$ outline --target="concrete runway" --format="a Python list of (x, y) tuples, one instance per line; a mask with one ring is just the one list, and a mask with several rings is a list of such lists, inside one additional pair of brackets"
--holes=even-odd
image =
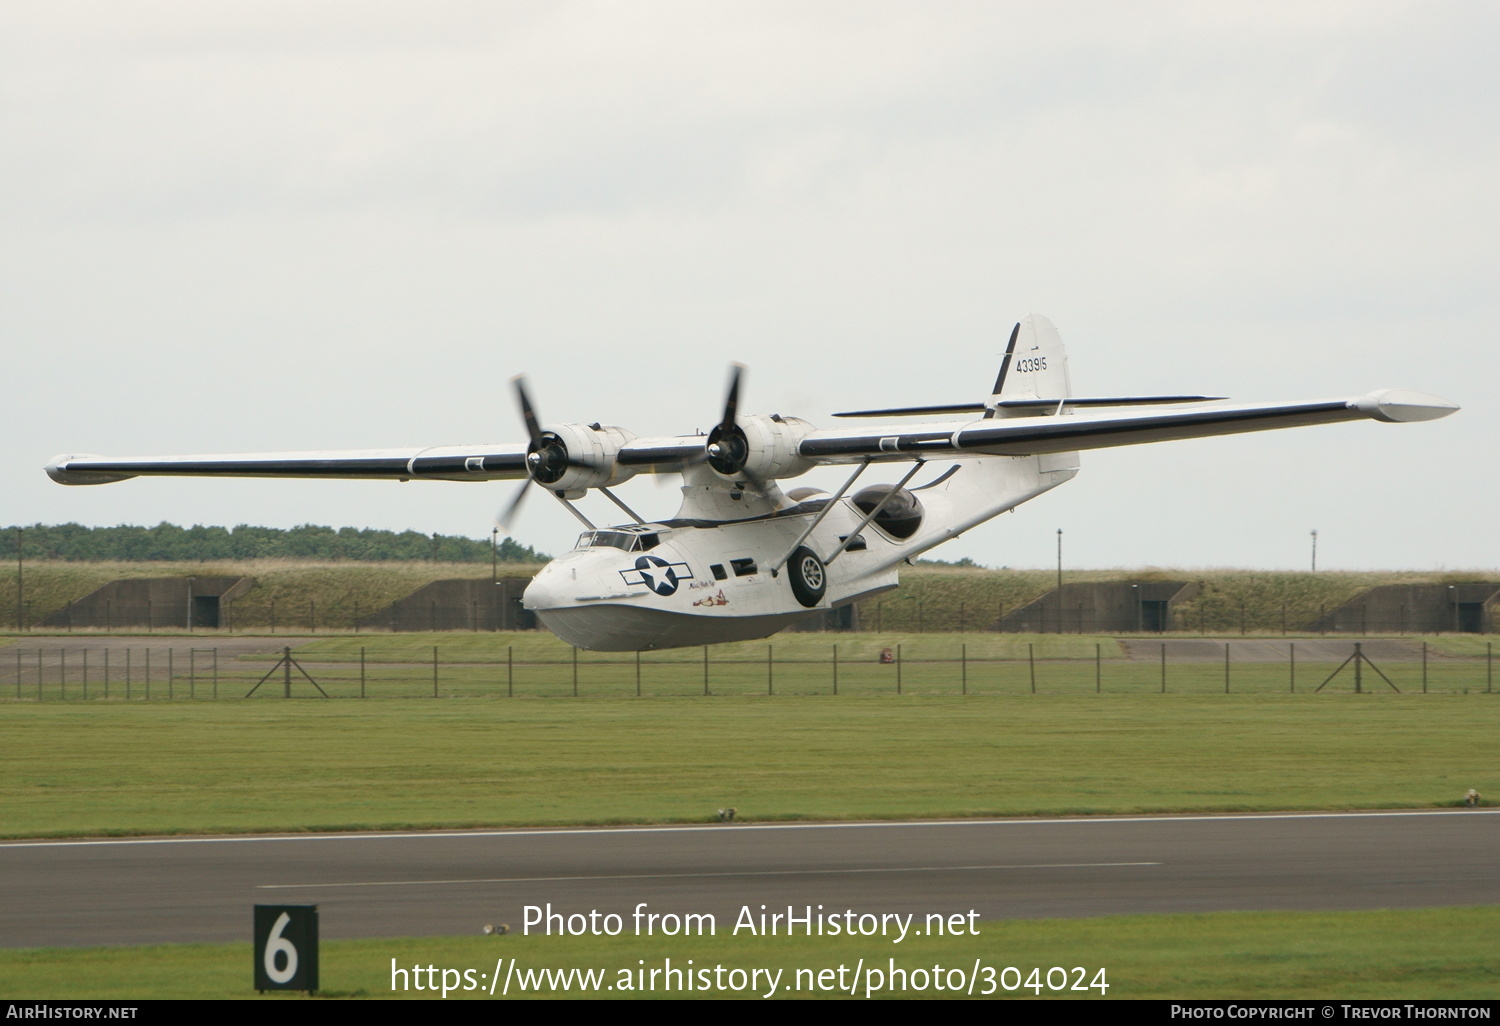
[(632, 912), (641, 901), (653, 912), (714, 913), (724, 933), (742, 906), (825, 905), (824, 911), (977, 913), (987, 919), (1252, 909), (1354, 909), (1500, 903), (1500, 809), (1449, 812), (778, 825), (4, 843), (0, 851), (0, 945), (14, 947), (248, 940), (252, 904), (318, 904), (324, 937), (475, 935), (484, 923), (508, 923), (519, 932), (523, 905), (551, 903), (558, 912)]

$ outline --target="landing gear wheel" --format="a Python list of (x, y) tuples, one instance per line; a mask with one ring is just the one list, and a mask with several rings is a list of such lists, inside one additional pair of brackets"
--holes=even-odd
[(827, 579), (824, 565), (817, 555), (806, 547), (799, 547), (793, 554), (787, 565), (792, 591), (799, 602), (805, 607), (815, 607), (822, 599), (826, 590)]

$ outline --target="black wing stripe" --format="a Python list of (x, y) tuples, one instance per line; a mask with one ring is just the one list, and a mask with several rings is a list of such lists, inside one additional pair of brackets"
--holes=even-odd
[(999, 455), (1067, 451), (1074, 448), (1098, 448), (1146, 442), (1307, 425), (1360, 418), (1365, 415), (1344, 400), (1244, 410), (1206, 410), (1180, 411), (1154, 416), (1140, 416), (1102, 422), (1096, 419), (1063, 417), (1003, 422), (988, 421), (960, 430), (956, 438), (939, 432), (905, 433), (877, 433), (827, 438), (811, 437), (803, 441), (798, 452), (806, 458), (829, 458), (907, 453), (931, 453), (942, 448), (956, 453), (981, 449)]
[(1230, 411), (1193, 411), (1158, 417), (1140, 417), (1108, 424), (1091, 423), (1087, 420), (1069, 423), (1066, 418), (1049, 419), (1049, 423), (1017, 429), (1013, 427), (985, 426), (961, 431), (957, 440), (959, 449), (1014, 445), (1032, 451), (1039, 442), (1056, 451), (1064, 451), (1076, 442), (1111, 439), (1106, 445), (1131, 444), (1131, 436), (1140, 436), (1140, 442), (1179, 429), (1190, 432), (1189, 437), (1200, 437), (1210, 434), (1254, 430), (1257, 422), (1268, 428), (1310, 425), (1340, 418), (1329, 415), (1343, 413), (1343, 419), (1358, 419), (1364, 415), (1343, 400), (1267, 409)]

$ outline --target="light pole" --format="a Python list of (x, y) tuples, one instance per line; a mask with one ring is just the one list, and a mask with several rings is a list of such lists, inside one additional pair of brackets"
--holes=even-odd
[(498, 534), (498, 525), (492, 528), (492, 584), (498, 583), (497, 558)]
[(1310, 531), (1311, 537), (1311, 572), (1316, 573), (1316, 559), (1318, 531), (1314, 529)]

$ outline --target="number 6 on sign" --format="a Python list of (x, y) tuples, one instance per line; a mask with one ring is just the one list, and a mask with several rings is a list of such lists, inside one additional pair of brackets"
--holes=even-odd
[(256, 990), (304, 990), (310, 993), (318, 989), (318, 914), (316, 905), (265, 906), (257, 904), (254, 908), (255, 969), (254, 983)]
[[(295, 977), (297, 967), (297, 949), (282, 933), (291, 920), (290, 913), (283, 911), (276, 920), (265, 948), (262, 962), (266, 974), (273, 983), (285, 985)], [(285, 966), (278, 970), (275, 965), (281, 955)]]

